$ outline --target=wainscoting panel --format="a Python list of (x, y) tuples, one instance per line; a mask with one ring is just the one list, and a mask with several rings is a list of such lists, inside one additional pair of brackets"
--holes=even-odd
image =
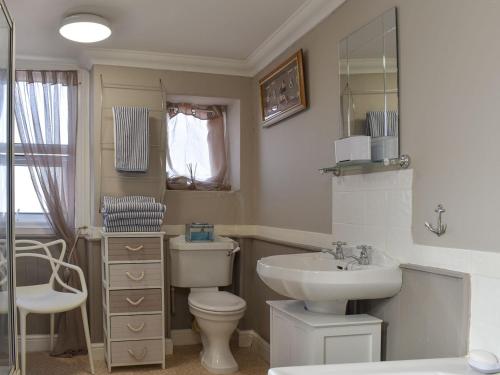
[(361, 311), (383, 319), (382, 360), (399, 360), (465, 356), (468, 350), (468, 338), (470, 315), (470, 278), (468, 274), (428, 267), (409, 265), (402, 265), (403, 275), (403, 285), (399, 294), (391, 298), (379, 300), (364, 301), (359, 304)]

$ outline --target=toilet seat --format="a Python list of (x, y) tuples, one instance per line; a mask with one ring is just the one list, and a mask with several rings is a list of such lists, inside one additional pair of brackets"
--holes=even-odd
[(191, 292), (188, 298), (188, 302), (190, 306), (203, 311), (217, 313), (233, 313), (246, 309), (246, 302), (241, 298), (231, 293), (223, 291), (207, 291), (205, 292)]

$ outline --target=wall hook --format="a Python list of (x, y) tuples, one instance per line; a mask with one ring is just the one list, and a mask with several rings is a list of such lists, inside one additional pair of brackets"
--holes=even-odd
[(437, 222), (437, 226), (435, 227), (428, 222), (425, 222), (425, 227), (430, 231), (435, 234), (439, 237), (441, 236), (446, 232), (447, 226), (446, 224), (442, 224), (442, 214), (446, 211), (442, 205), (443, 204), (438, 204), (437, 209), (436, 207), (435, 211), (438, 215)]

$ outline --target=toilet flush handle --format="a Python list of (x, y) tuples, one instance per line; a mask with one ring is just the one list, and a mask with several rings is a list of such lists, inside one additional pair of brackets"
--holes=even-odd
[(240, 246), (237, 246), (236, 248), (232, 250), (228, 250), (227, 255), (227, 256), (231, 256), (240, 251), (241, 250)]

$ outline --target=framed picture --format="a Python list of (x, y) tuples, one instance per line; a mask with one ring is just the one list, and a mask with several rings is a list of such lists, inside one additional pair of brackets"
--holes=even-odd
[(264, 77), (259, 82), (261, 110), (261, 124), (266, 127), (276, 123), (294, 114), (307, 108), (305, 90), (302, 51), (301, 49)]

